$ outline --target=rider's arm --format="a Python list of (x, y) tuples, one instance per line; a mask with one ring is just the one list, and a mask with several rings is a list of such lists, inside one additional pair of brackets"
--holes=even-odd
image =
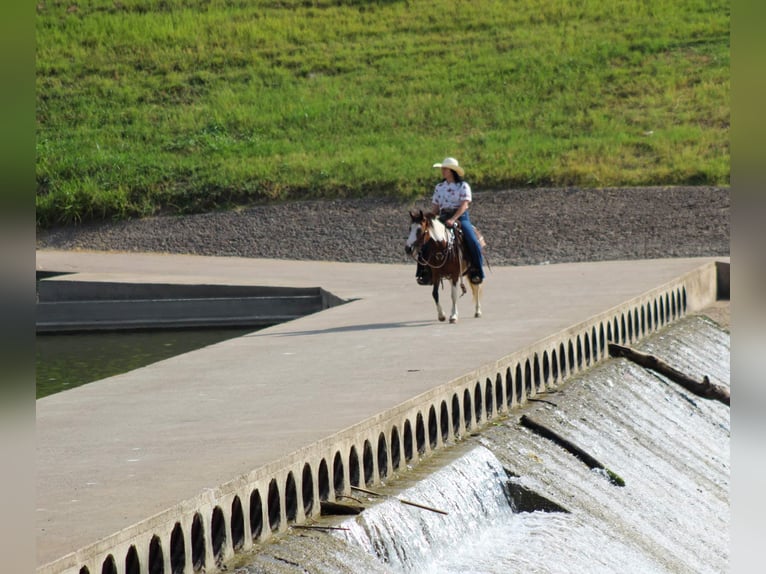
[(463, 200), (457, 209), (452, 217), (444, 223), (450, 228), (458, 218), (468, 209), (469, 205), (469, 200)]

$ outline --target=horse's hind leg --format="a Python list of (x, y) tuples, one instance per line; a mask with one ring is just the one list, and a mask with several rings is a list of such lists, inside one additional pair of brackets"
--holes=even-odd
[(446, 317), (442, 308), (439, 301), (439, 296), (438, 292), (439, 286), (439, 282), (435, 281), (433, 285), (432, 296), (436, 305), (437, 311), (438, 321), (445, 321)]
[(458, 310), (457, 306), (458, 294), (458, 287), (457, 282), (453, 281), (451, 283), (451, 289), (452, 307), (451, 314), (449, 320), (450, 323), (456, 323), (458, 319)]
[(478, 318), (482, 316), (481, 304), (480, 297), (482, 289), (482, 285), (478, 284), (470, 283), (471, 287), (473, 299), (475, 306), (475, 317)]

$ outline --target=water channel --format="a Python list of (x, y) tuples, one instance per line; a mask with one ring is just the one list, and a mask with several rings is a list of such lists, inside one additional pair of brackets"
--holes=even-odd
[(148, 365), (152, 363), (255, 331), (256, 327), (247, 328), (150, 330), (144, 331), (117, 331), (56, 334), (37, 334), (35, 344), (36, 392), (37, 399)]

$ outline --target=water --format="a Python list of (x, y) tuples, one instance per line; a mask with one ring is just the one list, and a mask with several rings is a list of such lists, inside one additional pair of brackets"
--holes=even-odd
[(167, 330), (132, 332), (113, 332), (37, 335), (35, 345), (36, 399), (132, 370), (162, 360), (257, 330), (253, 328), (233, 329)]
[[(367, 510), (354, 518), (319, 521), (350, 529), (328, 533), (309, 531), (282, 537), (256, 550), (238, 569), (238, 573), (275, 572), (362, 572), (395, 574), (468, 573), (497, 574), (510, 572), (537, 573), (717, 573), (729, 571), (729, 408), (719, 402), (698, 398), (663, 378), (621, 359), (597, 366), (541, 402), (533, 403), (522, 412), (570, 440), (624, 479), (623, 488), (612, 483), (603, 471), (592, 470), (558, 445), (517, 424), (522, 410), (446, 451), (437, 454), (394, 482), (408, 484), (396, 496), (447, 511), (448, 517), (408, 506), (394, 499), (365, 499)], [(694, 377), (709, 376), (714, 383), (729, 385), (729, 335), (705, 319), (692, 316), (635, 346), (660, 358)], [(517, 488), (535, 493), (560, 511), (542, 511), (543, 504), (521, 512), (513, 495)]]
[(393, 572), (441, 572), (430, 565), (447, 564), (455, 548), (466, 543), (467, 535), (480, 535), (489, 528), (509, 524), (514, 516), (502, 486), (508, 476), (497, 459), (487, 448), (479, 447), (419, 482), (416, 486), (401, 493), (399, 497), (447, 512), (447, 516), (402, 504), (396, 500), (390, 499), (367, 510), (353, 520), (346, 521), (341, 525), (350, 529), (346, 539), (388, 563)]

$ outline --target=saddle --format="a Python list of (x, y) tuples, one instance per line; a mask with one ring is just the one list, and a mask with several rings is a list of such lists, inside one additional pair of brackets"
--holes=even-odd
[[(438, 217), (443, 224), (455, 214), (456, 210), (441, 210)], [(484, 237), (480, 230), (476, 226), (472, 224), (478, 242), (482, 250), (486, 247), (486, 242)], [(459, 234), (462, 243), (462, 223), (458, 220), (454, 222), (456, 225), (453, 231), (455, 231), (457, 236)]]

